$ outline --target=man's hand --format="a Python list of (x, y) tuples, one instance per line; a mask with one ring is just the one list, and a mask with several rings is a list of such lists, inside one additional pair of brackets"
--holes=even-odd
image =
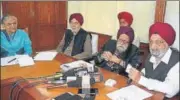
[(109, 61), (119, 64), (121, 61), (121, 59), (114, 55), (112, 55), (112, 56), (109, 60)]
[(112, 56), (112, 53), (108, 51), (104, 51), (102, 55), (103, 58), (107, 61), (109, 61)]
[(140, 72), (136, 69), (135, 68), (131, 68), (129, 72), (129, 76), (128, 74), (129, 78), (130, 78), (137, 83), (139, 82), (141, 76), (141, 72)]

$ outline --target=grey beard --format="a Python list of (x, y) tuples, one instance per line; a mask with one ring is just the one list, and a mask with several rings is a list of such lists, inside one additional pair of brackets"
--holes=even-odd
[(117, 51), (120, 53), (122, 53), (126, 51), (127, 50), (127, 46), (117, 46)]
[(154, 50), (150, 49), (150, 51), (151, 55), (152, 55), (157, 58), (162, 58), (166, 52), (166, 50)]

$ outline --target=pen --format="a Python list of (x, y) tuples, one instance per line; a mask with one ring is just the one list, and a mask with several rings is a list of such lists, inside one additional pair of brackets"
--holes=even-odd
[(18, 58), (14, 58), (11, 60), (7, 62), (10, 63)]
[(67, 68), (71, 67), (69, 66), (64, 64), (63, 66), (65, 66)]

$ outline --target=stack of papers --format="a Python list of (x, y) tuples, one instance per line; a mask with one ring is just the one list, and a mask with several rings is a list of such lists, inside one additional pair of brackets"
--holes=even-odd
[(22, 56), (19, 58), (18, 57), (18, 62), (21, 67), (26, 66), (34, 65), (34, 60), (32, 59), (33, 58), (27, 55), (24, 55)]
[(125, 87), (115, 91), (107, 94), (108, 97), (113, 100), (143, 100), (152, 96), (152, 94), (134, 85), (130, 85), (130, 86)]
[(44, 51), (46, 52), (39, 52), (34, 58), (34, 60), (41, 61), (50, 61), (54, 59), (58, 52), (48, 51)]

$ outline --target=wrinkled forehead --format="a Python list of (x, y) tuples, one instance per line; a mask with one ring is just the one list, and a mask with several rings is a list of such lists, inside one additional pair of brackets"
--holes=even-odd
[(12, 23), (17, 22), (17, 18), (14, 16), (9, 16), (5, 18), (3, 22), (4, 24), (8, 23)]

